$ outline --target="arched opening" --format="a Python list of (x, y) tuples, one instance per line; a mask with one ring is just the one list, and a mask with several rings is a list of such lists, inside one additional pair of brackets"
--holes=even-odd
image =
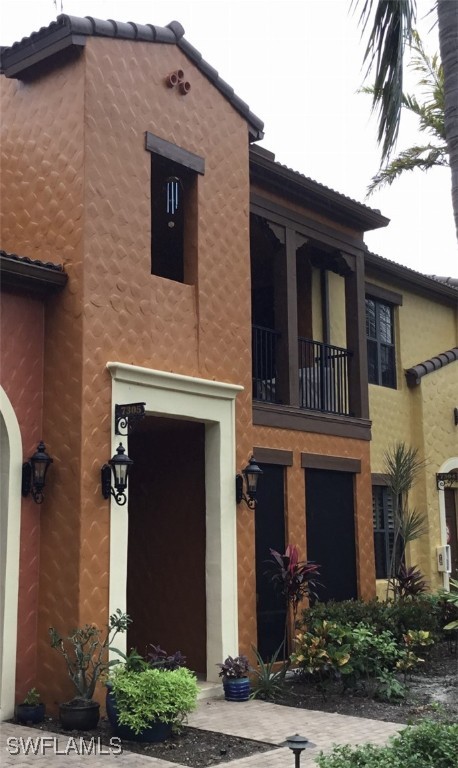
[(0, 721), (10, 718), (14, 712), (16, 660), (20, 535), (21, 496), (22, 441), (18, 422), (13, 408), (4, 390), (0, 386)]

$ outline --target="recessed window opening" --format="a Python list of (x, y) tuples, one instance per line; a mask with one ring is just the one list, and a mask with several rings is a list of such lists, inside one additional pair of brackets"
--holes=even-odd
[(197, 282), (197, 252), (198, 218), (197, 193), (198, 177), (205, 175), (205, 162), (204, 158), (147, 131), (145, 135), (145, 149), (151, 153), (151, 274), (191, 285)]
[(190, 266), (192, 245), (189, 231), (191, 220), (194, 216), (194, 188), (196, 181), (196, 174), (172, 161), (153, 154), (151, 162), (152, 237), (152, 274), (180, 282), (193, 283)]

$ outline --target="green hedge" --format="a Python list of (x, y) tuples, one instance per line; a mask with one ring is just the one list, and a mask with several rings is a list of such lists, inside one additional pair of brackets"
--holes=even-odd
[(440, 636), (445, 623), (443, 602), (436, 596), (430, 595), (423, 595), (412, 599), (402, 599), (395, 602), (382, 602), (376, 599), (366, 602), (359, 600), (351, 600), (339, 602), (330, 601), (326, 603), (318, 603), (313, 607), (304, 610), (298, 624), (299, 629), (306, 628), (316, 621), (321, 620), (354, 626), (363, 623), (374, 628), (378, 632), (389, 630), (399, 642), (408, 630), (422, 630), (431, 632), (436, 636)]
[(447, 725), (425, 722), (420, 725), (406, 728), (397, 736), (391, 738), (387, 746), (364, 745), (359, 747), (340, 746), (334, 748), (330, 754), (326, 755), (322, 754), (315, 760), (320, 768), (457, 768), (458, 760), (458, 725)]

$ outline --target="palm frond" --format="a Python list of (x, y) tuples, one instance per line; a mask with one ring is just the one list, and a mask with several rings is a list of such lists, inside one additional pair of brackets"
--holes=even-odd
[(433, 166), (449, 166), (447, 146), (438, 147), (431, 145), (420, 146), (412, 147), (402, 152), (375, 175), (372, 179), (367, 191), (367, 197), (375, 191), (387, 185), (391, 185), (400, 175), (407, 171), (418, 169), (425, 171), (429, 170)]
[(419, 538), (428, 532), (428, 523), (426, 515), (415, 509), (403, 508), (401, 513), (398, 517), (399, 534), (402, 538), (404, 547), (409, 543)]
[(426, 461), (418, 458), (418, 450), (412, 447), (408, 447), (404, 442), (398, 442), (384, 453), (384, 461), (388, 478), (388, 483), (394, 496), (397, 497), (404, 495), (408, 492), (414, 483), (422, 469), (426, 466)]
[(375, 72), (373, 100), (372, 109), (378, 111), (378, 141), (382, 146), (382, 162), (388, 159), (395, 146), (398, 135), (403, 91), (403, 66), (405, 47), (410, 44), (416, 15), (416, 0), (353, 0), (352, 7), (363, 4), (359, 22), (364, 35), (369, 24), (372, 25), (363, 61), (367, 64), (366, 79), (370, 73)]

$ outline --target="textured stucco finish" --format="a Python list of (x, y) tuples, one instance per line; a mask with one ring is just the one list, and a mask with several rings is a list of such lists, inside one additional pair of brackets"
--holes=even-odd
[[(47, 627), (54, 624), (63, 632), (88, 621), (102, 626), (108, 618), (110, 557), (109, 506), (100, 494), (100, 467), (111, 454), (111, 378), (105, 364), (109, 360), (244, 386), (236, 401), (236, 467), (244, 467), (254, 445), (294, 450), (294, 465), (287, 470), (287, 534), (305, 553), (304, 472), (299, 465), (301, 451), (362, 459), (362, 473), (356, 477), (356, 523), (359, 592), (366, 598), (374, 593), (369, 446), (363, 441), (252, 427), (251, 376), (251, 319), (249, 229), (249, 174), (247, 125), (176, 46), (90, 37), (80, 59), (30, 83), (6, 82), (2, 146), (3, 182), (9, 189), (3, 196), (3, 248), (44, 260), (63, 261), (69, 276), (68, 287), (49, 305), (46, 318), (44, 429), (58, 467), (42, 521), (37, 686), (48, 690), (48, 701), (62, 701), (72, 696), (71, 686), (48, 641)], [(199, 213), (194, 235), (199, 252), (194, 285), (179, 284), (151, 275), (150, 153), (145, 150), (146, 130), (205, 158), (205, 174), (196, 181)], [(240, 650), (247, 652), (256, 637), (254, 514), (243, 504), (237, 508), (238, 593)], [(193, 87), (187, 97), (164, 85), (164, 76), (180, 67)], [(335, 229), (357, 236), (351, 229), (335, 224)]]
[[(44, 306), (41, 301), (3, 291), (0, 304), (0, 382), (14, 409), (20, 428), (25, 459), (35, 452), (38, 442), (42, 439)], [(41, 512), (46, 513), (46, 501), (39, 509), (30, 496), (22, 499), (21, 514), (19, 568), (17, 657), (16, 680), (16, 700), (22, 700), (28, 690), (36, 684), (37, 664), (37, 647), (38, 591), (40, 555), (40, 530)]]
[[(409, 389), (404, 374), (406, 369), (457, 345), (457, 313), (450, 307), (403, 290), (403, 304), (395, 309), (396, 333), (397, 390), (369, 384), (370, 412), (372, 423), (371, 462), (373, 473), (384, 473), (384, 452), (400, 440), (418, 449), (419, 457), (426, 459), (427, 465), (409, 495), (409, 505), (428, 516), (428, 533), (411, 544), (408, 553), (410, 563), (418, 565), (432, 588), (442, 587), (442, 579), (436, 567), (436, 547), (441, 545), (438, 495), (435, 476), (445, 459), (458, 454), (458, 430), (454, 423), (453, 410), (457, 404), (458, 364), (455, 362), (422, 378), (419, 386)], [(388, 283), (378, 283), (384, 287), (399, 290)]]

